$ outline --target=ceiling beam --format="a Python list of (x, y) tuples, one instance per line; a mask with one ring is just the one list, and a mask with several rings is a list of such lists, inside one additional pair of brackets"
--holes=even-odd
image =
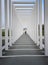
[(27, 14), (31, 13), (30, 14), (33, 12), (18, 12), (18, 10), (16, 10), (16, 13), (29, 13)]
[(13, 4), (35, 4), (35, 2), (18, 2), (14, 1), (14, 2), (11, 3)]
[(16, 8), (16, 10), (32, 10), (34, 8)]
[(15, 6), (15, 8), (33, 8), (33, 6)]

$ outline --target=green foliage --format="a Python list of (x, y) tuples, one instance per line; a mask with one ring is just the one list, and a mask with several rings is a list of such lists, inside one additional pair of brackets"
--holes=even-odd
[[(5, 36), (5, 29), (2, 29), (2, 36)], [(8, 37), (9, 35), (9, 29), (8, 31)]]
[[(42, 36), (44, 36), (44, 23), (42, 26)], [(40, 37), (40, 25), (38, 25), (38, 34)]]
[(9, 29), (8, 31), (8, 37), (9, 35)]
[(42, 25), (42, 34), (44, 37), (44, 25)]
[(2, 36), (5, 36), (5, 29), (2, 29)]

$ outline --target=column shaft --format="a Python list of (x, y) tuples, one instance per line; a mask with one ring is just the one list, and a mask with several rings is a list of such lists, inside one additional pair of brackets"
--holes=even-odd
[(45, 2), (45, 55), (48, 56), (48, 0), (44, 0)]
[(36, 38), (37, 33), (36, 30), (37, 32), (36, 27), (36, 5), (35, 3), (33, 10), (34, 10), (33, 14), (34, 12), (34, 40), (36, 44), (37, 42), (37, 36)]
[(42, 49), (42, 0), (39, 0), (39, 16), (40, 28), (40, 49)]
[(2, 17), (1, 12), (1, 0), (0, 1), (0, 58), (2, 55), (2, 23), (1, 25), (2, 21), (1, 18), (2, 20), (1, 15)]
[(36, 24), (37, 36), (37, 46), (39, 46), (39, 28), (38, 30), (39, 22), (39, 0), (36, 0)]
[(9, 35), (10, 42), (9, 43), (11, 47), (12, 45), (12, 4), (11, 0), (9, 0), (9, 33), (10, 37)]
[(9, 16), (9, 10), (8, 12), (9, 8), (8, 5), (9, 1), (8, 3), (9, 0), (5, 0), (5, 49), (8, 50), (8, 28)]

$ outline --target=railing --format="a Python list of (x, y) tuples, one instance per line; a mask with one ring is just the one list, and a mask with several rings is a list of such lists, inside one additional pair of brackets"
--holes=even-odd
[[(45, 39), (43, 35), (42, 37), (42, 47), (44, 50), (45, 46)], [(40, 45), (40, 36), (39, 38), (39, 47)]]
[[(2, 55), (5, 54), (5, 36), (2, 36)], [(9, 41), (8, 43), (9, 46)], [(9, 40), (9, 36), (8, 39)]]

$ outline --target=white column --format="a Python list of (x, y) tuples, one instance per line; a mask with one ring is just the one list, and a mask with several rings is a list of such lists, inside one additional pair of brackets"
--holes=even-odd
[(2, 29), (1, 29), (2, 27), (1, 24), (2, 26), (1, 21), (2, 23), (1, 18), (1, 0), (0, 1), (0, 58), (2, 55)]
[(45, 55), (48, 56), (48, 0), (45, 0)]
[(12, 5), (13, 5), (11, 0), (11, 44), (13, 44), (12, 40), (13, 42), (12, 35), (13, 32), (12, 27), (13, 29), (12, 24), (13, 26), (12, 19)]
[(37, 46), (39, 46), (39, 35), (38, 31), (39, 32), (38, 28), (39, 22), (39, 0), (36, 0), (36, 26), (37, 30), (36, 28), (37, 31)]
[(8, 50), (8, 28), (9, 16), (9, 5), (8, 7), (9, 0), (5, 0), (5, 49)]
[(34, 11), (35, 11), (33, 7), (32, 12), (32, 21), (33, 33), (32, 32), (33, 38), (34, 43), (35, 41), (35, 15)]
[(33, 24), (34, 27), (33, 29), (34, 31), (34, 41), (36, 44), (36, 4), (35, 4), (33, 9), (32, 12), (32, 16), (33, 20), (34, 24), (33, 22), (34, 26)]
[(39, 16), (40, 28), (40, 49), (42, 49), (42, 0), (39, 0)]
[(35, 42), (37, 45), (37, 28), (36, 17), (36, 5), (35, 3), (33, 10), (34, 8), (34, 36)]
[(9, 0), (9, 41), (10, 39), (9, 43), (11, 47), (12, 45), (12, 4), (11, 0)]

